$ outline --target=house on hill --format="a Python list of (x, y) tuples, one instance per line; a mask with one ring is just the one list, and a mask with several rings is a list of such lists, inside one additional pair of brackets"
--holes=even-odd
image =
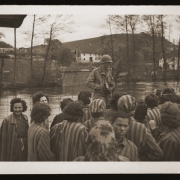
[(70, 49), (71, 51), (74, 55), (74, 59), (77, 59), (74, 61), (82, 62), (84, 63), (92, 61), (93, 62), (99, 62), (101, 57), (101, 55), (97, 53), (97, 49), (101, 47), (101, 45), (98, 39), (100, 38), (90, 38), (92, 39), (87, 39), (75, 41), (67, 42), (63, 43), (63, 46)]

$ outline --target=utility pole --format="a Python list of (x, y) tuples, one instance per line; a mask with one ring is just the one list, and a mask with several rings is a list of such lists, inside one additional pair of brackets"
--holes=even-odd
[(16, 76), (17, 78), (16, 67), (16, 28), (14, 28), (14, 53), (15, 57), (14, 64), (14, 82), (16, 85), (16, 78), (17, 80)]

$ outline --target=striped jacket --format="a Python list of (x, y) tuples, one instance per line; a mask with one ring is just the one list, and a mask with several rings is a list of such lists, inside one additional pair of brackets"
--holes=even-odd
[(143, 161), (157, 161), (161, 160), (163, 156), (163, 152), (162, 151), (153, 137), (150, 131), (142, 124), (137, 122), (132, 118), (131, 117), (130, 124), (130, 125), (126, 135), (126, 138), (133, 142), (137, 147), (138, 148), (139, 158)]
[(115, 151), (118, 155), (126, 157), (131, 161), (138, 161), (138, 150), (135, 144), (127, 139), (127, 138), (124, 137), (122, 142), (117, 144), (116, 145)]
[(161, 115), (159, 109), (156, 107), (152, 109), (148, 109), (147, 115), (147, 119), (148, 121), (151, 120), (155, 120), (158, 127), (162, 126), (161, 125)]
[(55, 160), (55, 156), (54, 155), (50, 150), (50, 141), (49, 134), (45, 127), (41, 125), (36, 123), (33, 121), (30, 126), (28, 132), (28, 161), (51, 161)]
[(180, 126), (172, 129), (170, 129), (161, 133), (160, 135), (160, 139), (158, 143), (160, 147), (163, 151), (163, 161), (180, 161)]
[(84, 106), (83, 109), (83, 117), (81, 122), (82, 122), (83, 125), (84, 123), (85, 122), (91, 118), (92, 117), (91, 114), (90, 107), (88, 106)]
[(69, 122), (66, 120), (65, 120), (61, 123), (57, 124), (51, 129), (50, 134), (51, 147), (52, 153), (53, 151), (56, 156), (56, 160), (61, 161), (73, 161), (76, 157), (83, 156), (84, 156), (86, 149), (85, 145), (85, 141), (88, 135), (88, 134), (87, 130), (85, 126), (78, 122)]

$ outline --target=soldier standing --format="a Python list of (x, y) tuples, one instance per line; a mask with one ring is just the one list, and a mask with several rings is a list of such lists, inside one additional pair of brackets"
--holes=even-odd
[(93, 70), (92, 71), (89, 76), (86, 83), (89, 88), (94, 89), (94, 91), (93, 100), (99, 98), (104, 98), (106, 102), (106, 105), (109, 106), (109, 105), (115, 85), (114, 79), (112, 76), (112, 72), (111, 63), (113, 62), (111, 57), (108, 55), (103, 55), (100, 61), (101, 65), (100, 67)]

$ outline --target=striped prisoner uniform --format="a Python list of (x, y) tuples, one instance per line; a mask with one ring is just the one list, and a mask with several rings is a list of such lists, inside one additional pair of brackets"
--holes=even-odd
[(180, 161), (180, 125), (179, 127), (173, 128), (161, 133), (160, 135), (160, 139), (158, 143), (160, 147), (163, 151), (163, 161)]
[(41, 124), (36, 123), (33, 121), (30, 126), (28, 132), (28, 161), (51, 161), (55, 160), (55, 156), (54, 155), (50, 150), (50, 142), (49, 133), (44, 126), (40, 125)]
[(132, 118), (131, 117), (130, 124), (129, 128), (125, 137), (131, 141), (136, 145), (138, 149), (139, 157), (142, 161), (158, 161), (162, 159), (163, 153), (162, 151), (153, 137), (149, 130), (142, 124), (137, 122)]
[(83, 109), (83, 113), (82, 124), (84, 124), (84, 122), (85, 122), (91, 118), (92, 117), (91, 114), (90, 107), (88, 106), (84, 106)]
[(56, 155), (56, 160), (61, 161), (73, 161), (76, 157), (83, 156), (84, 156), (86, 148), (85, 147), (85, 141), (88, 135), (88, 133), (86, 127), (80, 123), (76, 122), (69, 122), (66, 120), (65, 120), (61, 123), (57, 124), (51, 129), (50, 134), (51, 148), (52, 152)]
[(124, 137), (121, 143), (117, 143), (116, 146), (115, 151), (118, 155), (126, 157), (131, 161), (138, 161), (138, 150), (135, 144), (127, 139), (127, 138)]
[(147, 119), (148, 121), (153, 120), (155, 120), (158, 127), (162, 126), (161, 125), (161, 115), (159, 109), (156, 107), (152, 109), (148, 109), (147, 115)]

